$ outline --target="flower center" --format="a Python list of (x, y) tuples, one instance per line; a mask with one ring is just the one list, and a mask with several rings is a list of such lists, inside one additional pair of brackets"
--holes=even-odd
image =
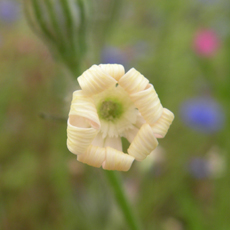
[(119, 118), (120, 118), (123, 113), (123, 108), (122, 103), (121, 103), (115, 99), (106, 99), (99, 105), (98, 112), (100, 118), (105, 120), (108, 121), (113, 121)]
[(114, 86), (98, 94), (94, 95), (93, 99), (95, 104), (101, 125), (101, 129), (100, 129), (103, 139), (107, 137), (107, 136), (112, 137), (124, 136), (124, 131), (133, 128), (133, 124), (136, 123), (138, 111), (135, 107), (128, 94), (123, 88), (119, 86)]

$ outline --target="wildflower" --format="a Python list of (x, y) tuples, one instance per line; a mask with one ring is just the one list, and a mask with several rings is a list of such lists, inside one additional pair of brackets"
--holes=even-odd
[(194, 43), (193, 46), (194, 50), (198, 55), (206, 57), (210, 57), (216, 54), (217, 51), (219, 47), (220, 43), (218, 36), (213, 30), (205, 29), (204, 29), (197, 32), (194, 39)]
[(0, 19), (5, 22), (11, 22), (16, 21), (19, 15), (19, 5), (16, 1), (8, 0), (4, 0), (0, 1)]
[(194, 98), (186, 101), (182, 104), (181, 109), (181, 115), (182, 119), (186, 125), (199, 132), (206, 133), (214, 133), (218, 131), (223, 127), (224, 119), (224, 115), (221, 107), (216, 101), (211, 98)]
[[(153, 86), (146, 78), (133, 68), (129, 70), (126, 74), (122, 65), (114, 64), (102, 64), (100, 65), (94, 65), (83, 73), (78, 79), (81, 90), (74, 91), (69, 115), (67, 131), (67, 146), (70, 151), (77, 155), (77, 160), (95, 167), (103, 166), (103, 169), (125, 171), (129, 170), (134, 160), (142, 161), (157, 147), (158, 143), (157, 138), (164, 138), (175, 115), (167, 109), (163, 108), (156, 92)], [(131, 143), (127, 151), (128, 155), (122, 151), (122, 146), (121, 137), (124, 137)]]

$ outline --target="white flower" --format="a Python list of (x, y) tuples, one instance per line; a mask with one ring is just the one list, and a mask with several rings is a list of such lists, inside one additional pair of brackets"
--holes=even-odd
[[(95, 167), (102, 167), (108, 170), (128, 171), (134, 160), (142, 161), (157, 147), (158, 143), (157, 138), (163, 138), (166, 134), (174, 118), (173, 113), (163, 107), (153, 86), (146, 78), (133, 68), (125, 74), (124, 66), (116, 64), (103, 64), (99, 65), (94, 65), (83, 73), (78, 79), (81, 89), (74, 92), (69, 115), (67, 131), (67, 146), (70, 151), (77, 155), (77, 160)], [(122, 146), (121, 137), (125, 137), (130, 143), (127, 154), (122, 151)]]

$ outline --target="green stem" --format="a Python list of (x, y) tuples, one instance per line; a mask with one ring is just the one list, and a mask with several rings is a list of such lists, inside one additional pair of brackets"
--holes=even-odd
[(105, 173), (110, 183), (115, 195), (117, 202), (119, 205), (122, 211), (126, 221), (130, 228), (130, 230), (139, 230), (141, 229), (138, 221), (134, 214), (125, 194), (124, 190), (122, 186), (122, 181), (120, 175), (117, 173), (118, 172), (105, 170)]

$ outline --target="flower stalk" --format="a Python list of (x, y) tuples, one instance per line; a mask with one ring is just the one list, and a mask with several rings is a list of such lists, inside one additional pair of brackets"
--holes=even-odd
[(105, 175), (106, 175), (108, 180), (110, 183), (112, 189), (113, 189), (116, 200), (123, 214), (128, 226), (129, 226), (130, 230), (139, 230), (141, 229), (140, 224), (138, 220), (133, 211), (122, 186), (122, 181), (120, 176), (118, 173), (118, 172), (113, 171), (105, 170)]

